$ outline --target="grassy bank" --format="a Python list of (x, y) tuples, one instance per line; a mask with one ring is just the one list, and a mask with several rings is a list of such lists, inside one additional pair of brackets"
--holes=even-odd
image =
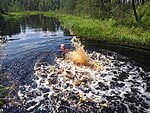
[(143, 47), (150, 47), (150, 32), (149, 30), (145, 30), (141, 27), (124, 27), (126, 26), (116, 24), (116, 21), (112, 19), (106, 20), (105, 21), (101, 20), (92, 19), (83, 17), (73, 16), (74, 15), (61, 14), (57, 12), (21, 12), (17, 13), (10, 13), (4, 18), (19, 18), (26, 15), (31, 15), (42, 14), (48, 17), (53, 17), (60, 18), (58, 19), (62, 22), (62, 26), (73, 31), (77, 36), (95, 39), (97, 39), (110, 43), (116, 44), (127, 45)]

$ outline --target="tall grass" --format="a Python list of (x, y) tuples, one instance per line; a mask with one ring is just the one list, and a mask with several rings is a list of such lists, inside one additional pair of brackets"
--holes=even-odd
[(109, 42), (125, 44), (132, 45), (145, 46), (149, 46), (150, 48), (150, 33), (149, 31), (145, 31), (141, 28), (139, 27), (135, 28), (131, 28), (119, 25), (116, 26), (115, 21), (116, 20), (111, 19), (103, 21), (102, 20), (90, 19), (75, 16), (71, 15), (61, 14), (56, 14), (57, 16), (63, 24), (61, 25), (64, 27), (70, 29), (76, 34), (79, 36), (84, 37), (98, 39), (104, 40)]
[(18, 16), (18, 17), (26, 15), (31, 15), (42, 14), (45, 16), (49, 17), (53, 17), (60, 18), (58, 19), (62, 22), (62, 26), (73, 31), (75, 34), (81, 37), (91, 38), (94, 39), (98, 39), (103, 40), (107, 42), (116, 43), (122, 44), (129, 45), (141, 46), (150, 47), (150, 32), (143, 29), (139, 27), (128, 27), (121, 25), (115, 24), (117, 23), (116, 21), (112, 19), (106, 20), (99, 20), (82, 17), (80, 17), (72, 15), (62, 14), (58, 12), (23, 12), (19, 13), (9, 13), (15, 17)]

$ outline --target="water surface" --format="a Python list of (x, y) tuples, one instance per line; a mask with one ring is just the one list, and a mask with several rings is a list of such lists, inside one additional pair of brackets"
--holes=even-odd
[[(102, 72), (98, 72), (86, 70), (79, 69), (76, 67), (73, 65), (69, 65), (62, 59), (57, 62), (56, 55), (58, 58), (59, 52), (58, 53), (60, 44), (65, 43), (67, 48), (72, 49), (70, 39), (72, 38), (66, 30), (60, 27), (60, 22), (55, 18), (50, 18), (39, 15), (35, 16), (23, 17), (22, 19), (16, 20), (12, 20), (4, 21), (0, 23), (0, 32), (1, 38), (0, 43), (0, 69), (4, 76), (2, 77), (0, 82), (5, 86), (13, 86), (14, 90), (10, 93), (10, 100), (2, 107), (1, 111), (5, 113), (11, 112), (12, 113), (32, 112), (36, 113), (57, 112), (91, 112), (98, 112), (100, 111), (104, 113), (131, 113), (129, 112), (138, 113), (146, 113), (150, 112), (150, 89), (150, 84), (149, 80), (150, 76), (150, 52), (146, 50), (143, 50), (121, 46), (108, 44), (104, 44), (98, 41), (90, 40), (82, 40), (89, 55), (93, 60), (102, 61), (105, 68)], [(94, 80), (92, 82), (88, 81), (87, 82), (88, 87), (82, 86), (72, 86), (75, 84), (69, 83), (70, 79), (65, 82), (60, 81), (67, 78), (61, 77), (62, 73), (57, 73), (60, 66), (66, 69), (69, 68), (71, 72), (83, 79), (83, 77), (88, 73), (93, 73), (90, 79)], [(95, 97), (95, 100), (91, 101), (89, 100), (81, 102), (81, 94), (86, 99), (90, 98)], [(50, 80), (52, 80), (53, 87), (51, 86), (48, 87), (45, 83)], [(49, 72), (49, 68), (53, 70), (53, 65), (55, 68), (55, 70)], [(61, 92), (60, 88), (64, 88), (63, 92)], [(76, 95), (80, 92), (80, 96)], [(109, 59), (112, 62), (108, 62)], [(83, 76), (80, 76), (82, 72)], [(84, 73), (82, 71), (87, 72), (87, 73)], [(75, 69), (79, 70), (77, 71)]]

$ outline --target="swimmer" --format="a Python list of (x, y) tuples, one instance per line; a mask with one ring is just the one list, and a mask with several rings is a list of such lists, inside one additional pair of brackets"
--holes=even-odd
[(60, 52), (61, 51), (63, 56), (67, 54), (69, 51), (69, 49), (66, 49), (64, 44), (61, 44), (60, 48)]

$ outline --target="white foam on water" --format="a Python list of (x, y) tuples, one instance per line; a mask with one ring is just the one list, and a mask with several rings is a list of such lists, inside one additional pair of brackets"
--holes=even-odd
[[(91, 102), (95, 103), (98, 109), (102, 109), (102, 105), (105, 104), (108, 108), (113, 102), (118, 101), (125, 105), (128, 113), (132, 112), (130, 105), (132, 105), (139, 110), (142, 108), (147, 113), (150, 111), (150, 106), (149, 102), (146, 98), (150, 99), (150, 92), (146, 91), (147, 87), (147, 83), (144, 81), (140, 75), (141, 72), (146, 74), (149, 78), (150, 74), (145, 72), (141, 67), (136, 66), (131, 63), (127, 61), (123, 61), (116, 59), (117, 54), (113, 54), (112, 56), (94, 52), (88, 54), (90, 58), (98, 63), (103, 66), (103, 70), (94, 70), (86, 66), (79, 66), (67, 61), (62, 58), (55, 58), (55, 65), (43, 65), (38, 61), (34, 67), (35, 73), (35, 78), (33, 79), (33, 83), (36, 84), (36, 87), (30, 86), (20, 86), (20, 91), (19, 89), (18, 95), (23, 102), (28, 112), (29, 111), (35, 109), (37, 105), (40, 110), (51, 109), (55, 106), (57, 110), (61, 106), (59, 101), (64, 100), (69, 102), (71, 108), (80, 108), (80, 105), (85, 102)], [(139, 98), (144, 100), (142, 101), (148, 105), (148, 107), (144, 107), (140, 104), (136, 105), (136, 101), (132, 102), (126, 95), (132, 95), (130, 96), (136, 95), (137, 100)], [(31, 106), (27, 106), (30, 102), (35, 102), (35, 104)], [(76, 96), (75, 100), (71, 99), (71, 94)], [(47, 93), (47, 99), (43, 96)], [(108, 97), (114, 98), (110, 100)], [(48, 91), (43, 91), (42, 88), (46, 90)], [(33, 93), (33, 96), (28, 94)], [(133, 91), (134, 88), (137, 91)], [(41, 101), (45, 101), (42, 104)], [(46, 105), (45, 102), (49, 102)], [(24, 88), (24, 90), (21, 89)], [(52, 98), (55, 97), (55, 99)], [(79, 98), (79, 100), (76, 99)], [(48, 106), (48, 108), (45, 107)]]

